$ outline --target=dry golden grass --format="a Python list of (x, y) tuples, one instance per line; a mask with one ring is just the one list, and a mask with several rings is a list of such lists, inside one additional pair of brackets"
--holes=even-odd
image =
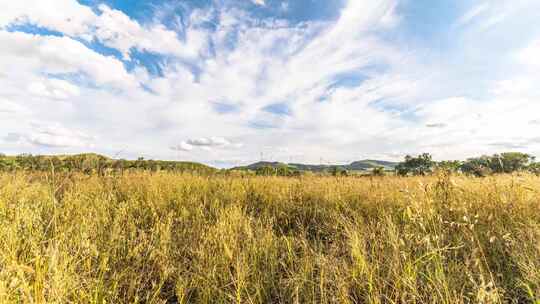
[(0, 303), (537, 303), (540, 296), (540, 178), (532, 176), (502, 176), (479, 179), (446, 176), (415, 178), (384, 177), (380, 178), (320, 177), (287, 178), (261, 177), (203, 177), (165, 173), (132, 173), (118, 177), (83, 176), (55, 177), (22, 173), (0, 174)]

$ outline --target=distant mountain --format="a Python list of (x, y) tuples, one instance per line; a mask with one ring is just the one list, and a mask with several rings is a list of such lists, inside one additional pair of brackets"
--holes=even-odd
[(329, 170), (334, 167), (338, 167), (345, 170), (354, 171), (364, 171), (374, 169), (372, 168), (382, 167), (387, 170), (393, 170), (397, 164), (396, 162), (385, 161), (377, 160), (362, 160), (353, 162), (347, 165), (321, 165), (303, 164), (295, 163), (267, 162), (263, 161), (252, 164), (245, 166), (232, 168), (238, 170), (256, 170), (262, 167), (271, 167), (276, 168), (285, 166), (292, 169), (296, 169), (300, 171), (307, 171), (320, 172)]

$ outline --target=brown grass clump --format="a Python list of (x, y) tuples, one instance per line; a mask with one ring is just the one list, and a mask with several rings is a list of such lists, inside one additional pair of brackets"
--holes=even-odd
[(499, 176), (480, 179), (448, 176), (415, 178), (381, 177), (372, 178), (332, 177), (277, 178), (273, 177), (205, 177), (167, 173), (131, 173), (117, 177), (76, 175), (56, 177), (27, 173), (0, 174), (0, 303), (538, 303), (540, 296), (540, 178), (531, 175)]

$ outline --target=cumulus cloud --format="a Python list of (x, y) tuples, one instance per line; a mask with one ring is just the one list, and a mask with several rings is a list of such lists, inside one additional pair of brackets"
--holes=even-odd
[(153, 24), (146, 27), (131, 19), (122, 12), (117, 10), (112, 9), (103, 4), (98, 7), (101, 13), (94, 24), (95, 29), (92, 34), (106, 45), (119, 50), (123, 53), (124, 57), (128, 58), (130, 50), (133, 48), (143, 51), (175, 55), (180, 57), (191, 58), (195, 58), (199, 53), (205, 49), (207, 42), (206, 31), (189, 28), (186, 32), (186, 37), (184, 42), (180, 40), (177, 33), (168, 29), (163, 24)]
[(64, 100), (79, 96), (80, 95), (80, 91), (78, 87), (70, 83), (70, 82), (59, 79), (42, 79), (39, 81), (33, 82), (28, 85), (28, 91), (33, 94), (41, 97), (54, 98), (52, 99)]
[(170, 147), (171, 150), (178, 151), (189, 151), (193, 150), (193, 145), (191, 145), (186, 142), (181, 142), (180, 144)]
[(79, 2), (74, 0), (34, 0), (16, 1), (2, 0), (0, 3), (2, 7), (0, 11), (0, 27), (4, 27), (11, 24), (30, 24), (47, 28), (71, 35), (84, 35), (90, 31), (96, 20), (96, 16), (90, 7), (79, 4)]
[(183, 141), (176, 145), (171, 146), (170, 149), (176, 151), (182, 151), (187, 152), (191, 151), (195, 148), (201, 149), (205, 151), (212, 151), (216, 148), (223, 149), (238, 149), (243, 147), (243, 143), (234, 143), (222, 137), (202, 137), (200, 138), (190, 139)]
[(230, 144), (230, 142), (224, 138), (222, 137), (211, 137), (207, 138), (203, 137), (202, 138), (192, 139), (187, 140), (187, 143), (193, 146), (208, 147), (212, 147), (225, 146)]
[[(121, 62), (117, 59), (99, 54), (91, 50), (80, 42), (67, 37), (44, 36), (28, 34), (19, 32), (9, 32), (0, 30), (0, 57), (0, 68), (9, 73), (18, 73), (17, 70), (23, 67), (38, 73), (43, 72), (51, 74), (74, 74), (81, 73), (88, 76), (98, 85), (110, 85), (122, 88), (134, 88), (137, 84), (134, 76), (128, 73)], [(73, 93), (74, 88), (65, 82), (50, 79), (49, 86), (63, 87), (62, 90)], [(38, 91), (47, 92), (47, 84), (42, 84)]]
[(94, 138), (80, 131), (66, 128), (58, 124), (48, 125), (33, 124), (31, 132), (25, 133), (9, 133), (5, 140), (18, 142), (24, 144), (28, 144), (39, 147), (62, 148), (89, 148), (93, 147)]
[(129, 59), (131, 50), (133, 49), (164, 54), (169, 54), (186, 58), (194, 58), (206, 48), (208, 40), (205, 30), (193, 28), (186, 28), (185, 39), (181, 40), (176, 32), (167, 28), (161, 23), (142, 25), (122, 12), (111, 8), (104, 4), (98, 6), (96, 12), (89, 7), (81, 4), (75, 0), (28, 0), (26, 1), (4, 1), (0, 15), (0, 28), (9, 25), (22, 25), (29, 24), (60, 32), (71, 37), (80, 37), (85, 40), (90, 41), (96, 39), (109, 47), (117, 49), (123, 54), (124, 58)]
[(184, 143), (190, 146), (208, 149), (215, 148), (225, 148), (232, 149), (244, 147), (242, 143), (235, 143), (230, 141), (225, 138), (221, 137), (200, 137), (202, 138), (190, 139), (184, 142)]

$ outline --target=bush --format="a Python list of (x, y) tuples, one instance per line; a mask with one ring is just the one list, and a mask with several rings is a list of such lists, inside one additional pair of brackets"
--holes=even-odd
[(527, 169), (532, 173), (538, 176), (540, 175), (540, 163), (533, 163), (529, 165)]

